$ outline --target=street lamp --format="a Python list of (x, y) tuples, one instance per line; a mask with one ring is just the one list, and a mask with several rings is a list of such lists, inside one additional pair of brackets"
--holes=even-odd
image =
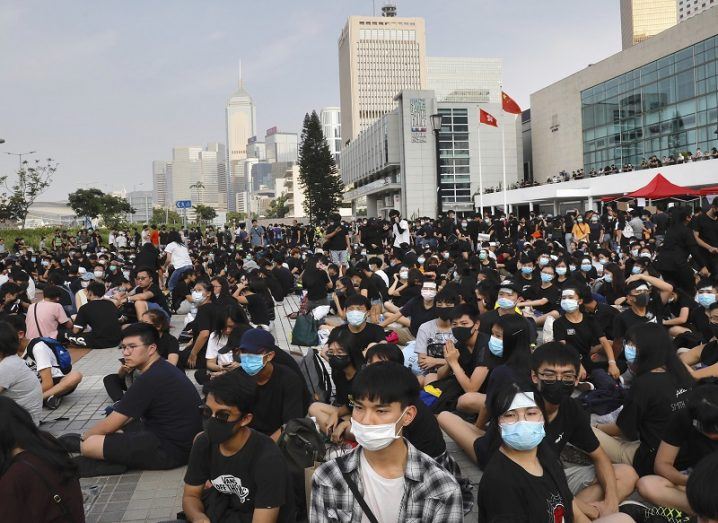
[(443, 211), (442, 192), (440, 157), (439, 135), (442, 125), (442, 114), (434, 114), (430, 116), (435, 139), (436, 172), (437, 196), (437, 214), (436, 218), (439, 219)]
[(22, 166), (23, 162), (22, 157), (25, 155), (34, 154), (37, 152), (33, 150), (33, 151), (24, 152), (22, 153), (6, 152), (6, 154), (16, 156), (18, 156), (20, 169), (22, 169)]

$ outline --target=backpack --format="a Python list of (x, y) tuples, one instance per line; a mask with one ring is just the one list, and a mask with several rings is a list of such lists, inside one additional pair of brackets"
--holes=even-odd
[(72, 362), (71, 357), (68, 351), (58, 340), (47, 337), (38, 337), (31, 340), (26, 349), (26, 357), (35, 361), (33, 350), (36, 344), (40, 342), (45, 343), (53, 352), (57, 360), (60, 371), (66, 375), (72, 370)]
[(634, 229), (628, 221), (626, 221), (624, 228), (622, 232), (623, 237), (628, 238), (633, 238), (635, 235)]
[(309, 418), (296, 418), (287, 422), (277, 443), (285, 459), (292, 482), (294, 492), (297, 521), (305, 519), (307, 513), (304, 469), (313, 467), (315, 463), (324, 461), (326, 449), (323, 436), (319, 433), (313, 420)]
[(300, 369), (311, 393), (313, 401), (318, 401), (324, 403), (329, 403), (332, 391), (332, 384), (331, 377), (327, 369), (323, 363), (317, 350), (311, 349), (308, 354), (303, 357), (299, 364)]
[(291, 343), (295, 345), (311, 347), (318, 345), (319, 343), (317, 322), (311, 313), (306, 314), (299, 314), (296, 318), (292, 331)]

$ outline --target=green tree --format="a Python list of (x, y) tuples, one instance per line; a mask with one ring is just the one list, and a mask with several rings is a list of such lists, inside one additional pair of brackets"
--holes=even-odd
[(199, 204), (194, 207), (197, 220), (200, 224), (208, 222), (216, 218), (217, 214), (214, 208), (205, 205)]
[(105, 193), (99, 189), (95, 188), (79, 189), (68, 195), (68, 199), (69, 205), (78, 217), (94, 219), (100, 216), (104, 201)]
[(305, 194), (304, 210), (309, 217), (310, 223), (325, 221), (329, 218), (331, 214), (336, 213), (342, 201), (343, 184), (337, 173), (336, 163), (323, 133), (321, 123), (315, 110), (310, 114), (305, 114), (299, 154), (300, 184)]
[(124, 214), (134, 214), (136, 211), (131, 206), (128, 201), (121, 197), (107, 194), (105, 194), (102, 199), (102, 207), (100, 215), (106, 227), (111, 228), (117, 228), (124, 223)]
[(284, 218), (289, 212), (289, 207), (285, 204), (288, 200), (288, 196), (286, 194), (282, 194), (275, 199), (271, 201), (269, 208), (267, 209), (266, 216), (268, 218)]
[(8, 220), (16, 220), (21, 222), (21, 226), (24, 230), (29, 209), (41, 194), (51, 185), (53, 177), (59, 164), (49, 157), (44, 163), (37, 159), (32, 166), (28, 161), (24, 161), (18, 171), (14, 180), (9, 180), (8, 176), (0, 177), (0, 181), (8, 192), (0, 193), (0, 218)]
[(237, 224), (247, 219), (246, 213), (241, 212), (229, 211), (226, 215), (226, 222), (229, 223)]
[(167, 210), (156, 208), (152, 210), (152, 217), (151, 222), (157, 224), (163, 224), (174, 225), (182, 223), (182, 219), (180, 215), (175, 211), (171, 210)]

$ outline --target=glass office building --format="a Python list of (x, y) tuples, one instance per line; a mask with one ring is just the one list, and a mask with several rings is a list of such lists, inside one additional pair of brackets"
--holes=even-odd
[(581, 92), (584, 169), (602, 169), (608, 165), (614, 164), (619, 167), (625, 164), (639, 165), (643, 159), (654, 155), (660, 158), (680, 152), (695, 152), (698, 147), (704, 152), (718, 146), (718, 35), (590, 88)]
[(442, 115), (442, 125), (439, 135), (439, 143), (442, 189), (442, 201), (446, 209), (452, 208), (452, 204), (471, 203), (471, 192), (468, 117), (468, 110), (464, 108), (439, 108), (438, 113)]

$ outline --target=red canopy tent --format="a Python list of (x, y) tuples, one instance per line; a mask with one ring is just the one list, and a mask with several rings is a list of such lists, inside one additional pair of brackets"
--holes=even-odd
[(710, 186), (712, 187), (708, 187), (701, 189), (699, 191), (702, 196), (713, 195), (718, 195), (718, 186)]
[(702, 192), (688, 188), (679, 186), (672, 183), (659, 173), (645, 186), (624, 196), (628, 198), (643, 198), (653, 200), (683, 196), (692, 196), (699, 197)]

